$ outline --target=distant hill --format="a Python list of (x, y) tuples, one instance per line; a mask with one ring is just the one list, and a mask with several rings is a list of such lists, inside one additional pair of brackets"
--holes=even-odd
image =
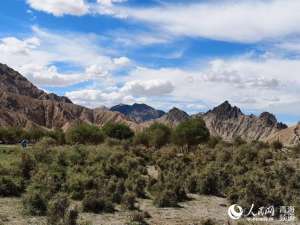
[(120, 113), (111, 111), (104, 109), (95, 109), (95, 110), (74, 104), (67, 98), (58, 96), (54, 94), (48, 94), (35, 86), (20, 74), (6, 65), (0, 63), (0, 126), (17, 126), (22, 127), (41, 126), (49, 129), (56, 128), (60, 128), (67, 129), (74, 121), (83, 121), (89, 123), (93, 123), (100, 126), (108, 122), (123, 122), (135, 129), (137, 125), (127, 117)]
[(198, 116), (204, 119), (208, 128), (210, 131), (211, 135), (219, 136), (226, 140), (231, 140), (236, 137), (240, 137), (246, 140), (265, 140), (271, 135), (288, 127), (284, 124), (277, 121), (276, 117), (272, 114), (267, 112), (263, 112), (260, 116), (248, 115), (243, 114), (241, 110), (237, 107), (231, 105), (227, 100), (225, 102), (204, 114)]
[(165, 114), (165, 112), (160, 110), (157, 110), (145, 104), (138, 104), (136, 103), (132, 105), (120, 104), (115, 106), (110, 109), (112, 111), (116, 111), (121, 113), (125, 115), (132, 120), (137, 122), (138, 123), (139, 123), (155, 119), (159, 118)]
[[(104, 107), (102, 108), (90, 109), (79, 105), (73, 104), (71, 100), (66, 97), (62, 97), (55, 94), (49, 94), (39, 89), (19, 73), (5, 65), (0, 63), (0, 126), (18, 126), (28, 128), (34, 126), (40, 126), (48, 129), (57, 128), (61, 128), (65, 130), (75, 122), (82, 121), (100, 126), (108, 122), (119, 122), (127, 124), (134, 130), (140, 130), (155, 122), (163, 123), (169, 126), (174, 127), (191, 117), (185, 112), (177, 108), (172, 109), (166, 113), (160, 110), (155, 109), (145, 104), (139, 104), (127, 105), (121, 104), (108, 109)], [(248, 141), (255, 140), (270, 141), (279, 140), (286, 144), (300, 144), (300, 130), (299, 125), (289, 128), (285, 124), (278, 122), (275, 116), (267, 111), (258, 116), (250, 115), (246, 115), (237, 107), (231, 105), (227, 100), (220, 105), (205, 113), (199, 113), (192, 116), (203, 118), (212, 136), (219, 136), (226, 140), (231, 140), (237, 137), (241, 137)]]

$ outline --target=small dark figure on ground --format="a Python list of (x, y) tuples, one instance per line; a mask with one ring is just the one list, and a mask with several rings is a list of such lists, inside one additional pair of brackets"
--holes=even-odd
[(26, 139), (23, 139), (20, 143), (23, 149), (26, 149), (29, 143), (30, 142)]

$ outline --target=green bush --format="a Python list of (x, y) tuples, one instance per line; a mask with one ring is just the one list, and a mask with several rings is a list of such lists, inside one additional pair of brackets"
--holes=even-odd
[(27, 132), (24, 130), (20, 128), (16, 127), (9, 127), (5, 128), (0, 128), (0, 141), (7, 144), (14, 144), (19, 143), (22, 139), (27, 137)]
[(123, 195), (121, 203), (122, 207), (129, 210), (133, 210), (135, 209), (136, 195), (134, 193), (130, 192), (127, 192)]
[(276, 150), (279, 150), (283, 148), (283, 144), (278, 140), (276, 141), (275, 141), (271, 143), (271, 147)]
[(23, 197), (23, 205), (25, 212), (26, 212), (30, 215), (37, 216), (42, 216), (46, 215), (47, 211), (47, 208), (48, 200), (44, 194), (39, 190), (28, 190)]
[(54, 225), (64, 225), (66, 224), (65, 221), (67, 217), (67, 214), (70, 203), (66, 194), (60, 193), (58, 193), (50, 200), (48, 204), (47, 215), (47, 220), (49, 224)]
[(91, 212), (95, 213), (106, 212), (110, 212), (108, 213), (114, 212), (114, 208), (113, 203), (109, 199), (104, 197), (100, 197), (99, 195), (100, 194), (95, 191), (91, 191), (86, 193), (84, 198), (83, 199), (82, 204), (84, 213), (85, 212)]
[(201, 225), (216, 225), (217, 224), (215, 220), (211, 219), (204, 219), (201, 221)]
[(160, 148), (170, 142), (171, 134), (171, 129), (167, 126), (163, 124), (158, 123), (154, 123), (148, 128), (144, 131), (147, 135), (149, 140), (149, 145), (154, 147), (156, 148)]
[[(77, 222), (79, 215), (79, 213), (77, 209), (76, 208), (74, 209), (69, 209), (65, 217), (64, 225), (77, 225), (78, 223)], [(81, 225), (83, 224), (81, 223), (79, 224)]]
[(160, 207), (177, 207), (177, 198), (175, 194), (168, 190), (164, 190), (164, 191), (158, 193), (155, 197), (153, 202), (155, 206)]
[(104, 125), (103, 130), (105, 134), (109, 137), (121, 140), (128, 139), (132, 138), (134, 136), (134, 132), (132, 131), (130, 127), (125, 124), (115, 123), (108, 123)]
[(99, 144), (103, 142), (104, 141), (104, 137), (103, 133), (100, 128), (96, 127), (97, 126), (87, 124), (85, 123), (81, 123), (69, 129), (66, 133), (66, 139), (67, 143), (72, 144)]
[(0, 179), (0, 196), (4, 197), (15, 196), (20, 196), (20, 195), (22, 191), (21, 181), (17, 178), (14, 178), (10, 176), (1, 176)]
[(126, 223), (126, 225), (146, 225), (148, 224), (145, 219), (146, 219), (145, 214), (146, 213), (140, 212), (133, 212), (129, 217), (129, 222)]
[(147, 133), (144, 131), (142, 132), (140, 132), (136, 134), (133, 140), (134, 145), (144, 145), (145, 147), (149, 147), (150, 145), (149, 141), (149, 137)]
[(193, 118), (195, 119), (190, 119), (184, 122), (183, 122), (176, 127), (173, 134), (173, 141), (176, 145), (181, 146), (187, 146), (188, 148), (192, 146), (200, 144), (208, 141), (210, 136), (209, 131), (206, 126), (204, 121), (200, 118)]
[(54, 130), (47, 132), (47, 134), (46, 135), (51, 138), (53, 138), (56, 142), (57, 144), (61, 145), (65, 144), (66, 140), (65, 139), (65, 132), (64, 134), (63, 130), (59, 129), (54, 129)]

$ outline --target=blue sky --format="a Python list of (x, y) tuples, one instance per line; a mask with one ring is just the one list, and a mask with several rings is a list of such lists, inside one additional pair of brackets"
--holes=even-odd
[(190, 0), (7, 0), (3, 0), (0, 10), (0, 62), (5, 63), (19, 71), (39, 87), (47, 91), (67, 96), (77, 103), (89, 107), (110, 106), (121, 103), (144, 102), (157, 108), (167, 110), (175, 106), (183, 109), (190, 113), (202, 112), (226, 100), (242, 108), (244, 112), (258, 114), (264, 111), (273, 112), (281, 120), (290, 124), (298, 122), (300, 115), (300, 37), (300, 2), (292, 0)]

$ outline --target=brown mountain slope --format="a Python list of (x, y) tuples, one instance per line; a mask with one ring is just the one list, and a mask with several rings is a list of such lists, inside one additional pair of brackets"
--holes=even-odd
[(175, 127), (180, 123), (189, 119), (190, 117), (187, 113), (175, 107), (170, 110), (170, 111), (159, 118), (145, 122), (140, 124), (141, 127), (147, 127), (156, 122), (159, 123), (161, 123), (171, 127)]
[(48, 128), (66, 128), (75, 121), (83, 121), (89, 123), (93, 123), (100, 126), (108, 122), (123, 122), (134, 128), (134, 123), (129, 120), (123, 115), (119, 113), (110, 111), (103, 109), (97, 109), (93, 110), (71, 103), (66, 103), (50, 100), (42, 100), (7, 92), (0, 92), (0, 126), (18, 126), (25, 127), (29, 124), (34, 124)]
[(133, 128), (135, 128), (136, 124), (129, 120), (127, 117), (120, 113), (111, 111), (104, 109), (97, 109), (93, 110), (85, 107), (74, 104), (66, 97), (60, 97), (53, 93), (49, 94), (39, 89), (19, 73), (5, 65), (0, 63), (0, 126), (18, 126), (23, 127), (40, 126), (51, 129), (52, 128), (60, 128), (67, 129), (74, 121), (83, 121), (89, 123), (93, 123), (100, 126), (108, 122), (122, 122), (127, 124)]
[(287, 128), (286, 124), (279, 123), (275, 117), (275, 116), (267, 112), (262, 113), (259, 117), (252, 115), (244, 115), (239, 108), (235, 106), (231, 106), (227, 100), (224, 103), (218, 106), (204, 114), (200, 115), (204, 120), (211, 134), (215, 136), (219, 136), (226, 140), (231, 140), (238, 136), (248, 141), (257, 140), (266, 140), (270, 136), (283, 129)]
[(5, 91), (10, 93), (14, 93), (20, 95), (27, 96), (38, 99), (45, 100), (51, 100), (68, 103), (72, 103), (71, 100), (66, 97), (61, 97), (54, 94), (53, 93), (49, 94), (39, 89), (35, 86), (23, 76), (19, 73), (6, 65), (0, 63), (0, 89), (1, 91)]
[(266, 140), (266, 141), (270, 142), (279, 141), (285, 144), (286, 145), (296, 145), (300, 144), (300, 124), (295, 125), (297, 126), (293, 126), (286, 129), (284, 129), (269, 136)]
[[(169, 126), (174, 127), (183, 121), (191, 117), (186, 113), (176, 108), (174, 108), (160, 118), (142, 123), (137, 123), (131, 120), (123, 114), (118, 112), (113, 112), (105, 108), (91, 109), (74, 104), (67, 98), (58, 96), (54, 94), (49, 94), (39, 89), (17, 72), (5, 65), (0, 64), (0, 126), (19, 126), (23, 127), (40, 126), (50, 129), (55, 128), (63, 128), (64, 130), (71, 126), (74, 122), (81, 121), (94, 124), (101, 126), (108, 122), (119, 122), (127, 124), (135, 130), (140, 130), (155, 122), (163, 123)], [(254, 140), (258, 140), (267, 141), (280, 139), (284, 144), (294, 144), (298, 142), (300, 131), (299, 126), (289, 128), (284, 124), (278, 122), (274, 115), (267, 112), (262, 113), (260, 116), (248, 115), (243, 114), (239, 108), (231, 105), (227, 101), (204, 114), (196, 115), (203, 118), (211, 134), (215, 136), (220, 136), (226, 140), (231, 140), (239, 136), (249, 141)]]

